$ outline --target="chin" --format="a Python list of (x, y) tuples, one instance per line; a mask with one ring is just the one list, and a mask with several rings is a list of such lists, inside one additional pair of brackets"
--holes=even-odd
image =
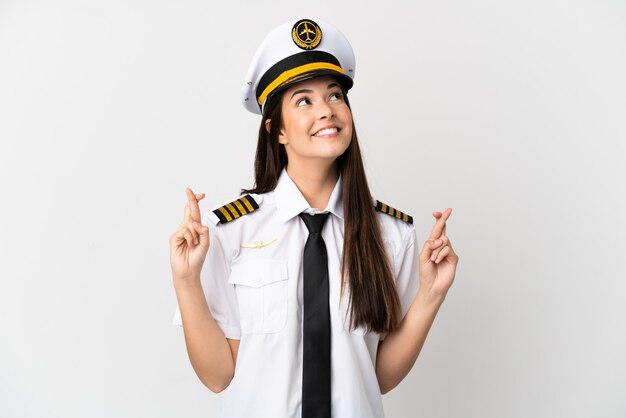
[(320, 157), (325, 158), (336, 158), (344, 154), (347, 149), (347, 146), (342, 146), (340, 147), (333, 147), (325, 150), (321, 150), (320, 155)]

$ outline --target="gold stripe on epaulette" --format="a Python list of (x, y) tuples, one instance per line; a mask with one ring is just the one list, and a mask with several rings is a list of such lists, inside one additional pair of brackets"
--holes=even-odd
[(232, 214), (235, 219), (239, 218), (241, 216), (231, 203), (230, 203), (226, 205), (226, 207)]
[(401, 220), (410, 224), (413, 224), (413, 217), (400, 211), (381, 202), (377, 200), (375, 208), (379, 211)]
[(237, 200), (233, 202), (233, 203), (239, 211), (241, 214), (246, 213), (246, 211), (242, 205), (239, 200)]
[[(215, 214), (221, 219), (223, 215), (223, 218), (224, 216), (227, 223), (233, 219), (228, 212), (225, 207), (222, 207), (217, 210), (221, 213), (219, 214), (217, 213)], [(220, 214), (222, 215), (221, 217)]]
[(251, 204), (248, 200), (246, 196), (243, 197), (238, 200), (242, 201), (249, 212), (252, 212), (254, 209)]
[(213, 212), (219, 219), (219, 223), (226, 223), (239, 218), (250, 213), (259, 208), (257, 202), (249, 195), (245, 195), (238, 199), (214, 210)]

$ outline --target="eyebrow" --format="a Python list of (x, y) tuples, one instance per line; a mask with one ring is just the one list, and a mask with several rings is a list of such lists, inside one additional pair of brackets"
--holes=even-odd
[[(297, 94), (302, 93), (312, 93), (312, 90), (308, 89), (301, 89), (296, 91), (292, 94), (291, 99)], [(327, 90), (328, 90), (334, 87), (340, 87), (338, 83), (334, 82), (332, 83), (331, 83), (327, 86)]]

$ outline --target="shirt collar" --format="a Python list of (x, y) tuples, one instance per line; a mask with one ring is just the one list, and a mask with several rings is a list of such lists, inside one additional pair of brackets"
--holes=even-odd
[[(310, 206), (293, 181), (287, 173), (286, 169), (283, 169), (279, 177), (277, 185), (274, 191), (279, 219), (284, 223), (307, 209), (310, 209)], [(328, 211), (343, 220), (342, 184), (341, 179), (340, 175), (331, 194), (327, 207), (322, 212)]]

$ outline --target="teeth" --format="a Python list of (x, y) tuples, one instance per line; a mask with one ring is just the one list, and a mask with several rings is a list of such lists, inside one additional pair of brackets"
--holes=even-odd
[(314, 135), (316, 136), (320, 136), (324, 135), (333, 134), (338, 132), (338, 129), (336, 128), (327, 128), (329, 129), (324, 129), (319, 131)]

